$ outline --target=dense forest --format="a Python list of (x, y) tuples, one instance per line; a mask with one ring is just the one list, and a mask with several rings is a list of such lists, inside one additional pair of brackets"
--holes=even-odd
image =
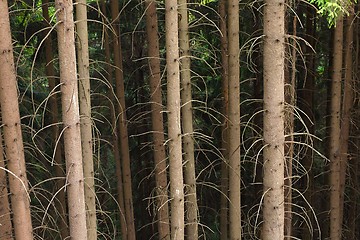
[(266, 240), (295, 239), (360, 239), (360, 201), (358, 168), (360, 163), (359, 94), (360, 21), (358, 17), (358, 3), (350, 1), (296, 1), (274, 0), (252, 1), (224, 0), (145, 0), (141, 1), (105, 0), (25, 0), (21, 1), (1, 0), (0, 5), (0, 102), (1, 109), (0, 148), (0, 240), (67, 239), (80, 240), (111, 239), (133, 240), (137, 239), (188, 240), (201, 239), (219, 240), (262, 239)]

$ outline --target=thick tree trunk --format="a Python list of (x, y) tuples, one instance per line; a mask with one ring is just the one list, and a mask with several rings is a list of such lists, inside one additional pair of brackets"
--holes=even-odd
[(62, 113), (64, 129), (64, 143), (66, 166), (67, 185), (66, 188), (68, 200), (69, 215), (70, 235), (70, 239), (87, 239), (86, 218), (86, 213), (84, 191), (84, 183), (83, 166), (81, 150), (81, 144), (80, 121), (78, 95), (78, 86), (76, 68), (75, 37), (74, 32), (73, 5), (73, 1), (56, 0), (55, 5), (57, 12), (57, 17), (58, 23), (57, 27), (59, 55), (60, 79), (62, 98)]
[(15, 238), (23, 240), (33, 240), (33, 232), (30, 211), (30, 205), (28, 191), (28, 183), (26, 170), (23, 143), (20, 116), (18, 102), (18, 98), (16, 74), (14, 64), (13, 51), (11, 33), (9, 18), (8, 5), (7, 1), (0, 1), (0, 74), (0, 98), (2, 121), (3, 130), (4, 134), (5, 150), (7, 165), (7, 169), (13, 174), (9, 174), (9, 181), (11, 196), (11, 206), (13, 213), (12, 221), (14, 228)]
[(155, 177), (157, 193), (158, 226), (159, 239), (170, 240), (170, 230), (168, 202), (167, 185), (168, 184), (166, 166), (166, 152), (164, 144), (164, 136), (163, 117), (162, 113), (163, 109), (162, 99), (161, 82), (160, 62), (159, 51), (158, 26), (156, 10), (156, 2), (152, 0), (145, 1), (146, 7), (146, 32), (149, 46), (148, 47), (149, 66), (150, 74), (150, 90), (151, 112), (154, 149)]
[(94, 174), (94, 167), (92, 141), (92, 129), (91, 108), (90, 85), (89, 62), (89, 55), (87, 17), (87, 11), (86, 0), (77, 0), (76, 9), (77, 48), (79, 83), (80, 116), (81, 130), (81, 141), (84, 172), (85, 197), (86, 211), (87, 228), (88, 240), (97, 240), (96, 200)]
[(228, 106), (229, 98), (228, 91), (229, 87), (228, 82), (228, 38), (227, 34), (226, 13), (227, 15), (226, 6), (226, 0), (219, 0), (219, 26), (221, 33), (220, 37), (221, 43), (221, 60), (222, 64), (221, 68), (222, 84), (223, 109), (222, 130), (222, 135), (221, 144), (223, 159), (221, 163), (221, 183), (220, 214), (220, 226), (221, 240), (228, 240), (228, 212), (229, 204), (228, 200), (229, 182), (229, 177), (228, 160), (229, 156), (228, 151)]
[(229, 89), (228, 93), (229, 105), (229, 129), (228, 136), (229, 148), (228, 152), (229, 156), (229, 236), (231, 240), (241, 240), (241, 199), (240, 195), (241, 181), (240, 154), (240, 63), (239, 54), (240, 50), (239, 45), (239, 2), (236, 0), (229, 0), (228, 5), (228, 59), (229, 68), (228, 73)]
[(263, 179), (264, 191), (262, 239), (267, 240), (280, 239), (284, 239), (284, 139), (285, 141), (284, 132), (284, 73), (285, 53), (284, 42), (285, 34), (284, 30), (285, 8), (285, 4), (284, 0), (266, 0), (264, 8), (264, 66), (264, 135), (263, 139), (265, 144), (264, 149), (264, 181)]
[(116, 104), (117, 108), (117, 114), (119, 114), (119, 117), (117, 121), (117, 130), (119, 137), (121, 152), (123, 180), (124, 194), (125, 214), (127, 226), (127, 236), (128, 240), (135, 240), (136, 238), (134, 218), (133, 207), (132, 184), (130, 157), (128, 138), (127, 121), (126, 113), (125, 96), (124, 83), (123, 70), (122, 59), (121, 40), (120, 36), (119, 9), (118, 2), (114, 0), (111, 1), (111, 7), (112, 25), (115, 32), (114, 45), (114, 54), (115, 74), (116, 96), (119, 102)]
[(185, 217), (186, 227), (186, 235), (187, 239), (198, 239), (198, 217), (197, 212), (198, 212), (196, 188), (196, 180), (195, 165), (194, 150), (193, 127), (192, 98), (191, 74), (190, 70), (191, 62), (190, 56), (189, 35), (187, 0), (178, 0), (179, 8), (179, 35), (180, 61), (181, 95), (182, 106), (181, 110), (182, 116), (183, 142), (184, 173), (185, 193), (185, 203), (186, 213)]
[(165, 5), (166, 55), (167, 71), (167, 108), (168, 116), (169, 160), (170, 182), (171, 214), (171, 240), (180, 240), (184, 239), (184, 190), (182, 162), (182, 151), (180, 111), (180, 79), (179, 62), (178, 29), (178, 6), (176, 0), (166, 0)]
[[(58, 99), (56, 94), (51, 94), (49, 101), (50, 105), (51, 123), (54, 126), (51, 128), (54, 153), (53, 155), (54, 159), (55, 176), (59, 178), (55, 184), (55, 191), (58, 192), (57, 197), (57, 201), (55, 202), (57, 211), (59, 212), (59, 216), (57, 218), (57, 223), (60, 233), (61, 239), (65, 239), (69, 237), (69, 233), (67, 221), (67, 210), (65, 188), (65, 174), (64, 165), (62, 157), (62, 144), (59, 140), (59, 126), (57, 123), (59, 122)], [(45, 55), (46, 63), (45, 68), (48, 79), (49, 88), (49, 92), (54, 92), (56, 87), (55, 72), (53, 61), (54, 57), (53, 54), (52, 39), (50, 34), (45, 40)], [(48, 0), (43, 0), (42, 9), (44, 18), (48, 25), (50, 23), (50, 19), (48, 9)]]
[(342, 227), (341, 215), (340, 186), (340, 174), (341, 170), (340, 155), (341, 146), (340, 141), (340, 123), (341, 101), (341, 95), (342, 67), (343, 59), (342, 61), (343, 47), (343, 19), (342, 17), (337, 20), (334, 35), (333, 60), (332, 82), (331, 91), (330, 137), (329, 160), (330, 158), (330, 239), (336, 240), (341, 239)]
[(12, 232), (11, 211), (9, 203), (9, 195), (7, 187), (7, 176), (5, 168), (5, 162), (3, 152), (3, 143), (2, 134), (0, 130), (0, 224), (0, 240), (10, 240), (14, 239), (13, 236)]

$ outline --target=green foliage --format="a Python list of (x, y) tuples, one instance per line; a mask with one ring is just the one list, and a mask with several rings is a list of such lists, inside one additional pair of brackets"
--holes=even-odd
[(344, 14), (348, 15), (349, 14), (348, 10), (349, 8), (352, 4), (358, 2), (355, 0), (354, 1), (353, 3), (352, 0), (309, 0), (310, 3), (316, 4), (319, 9), (318, 12), (320, 15), (325, 16), (328, 22), (329, 27), (336, 26), (336, 22), (339, 17), (340, 17)]

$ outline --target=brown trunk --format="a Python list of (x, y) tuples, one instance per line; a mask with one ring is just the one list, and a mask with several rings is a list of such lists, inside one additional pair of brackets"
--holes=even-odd
[(284, 78), (285, 50), (284, 46), (285, 34), (284, 30), (285, 14), (285, 4), (284, 0), (266, 0), (264, 8), (264, 50), (263, 54), (264, 80), (264, 142), (264, 163), (263, 168), (264, 176), (263, 185), (264, 189), (262, 239), (267, 240), (280, 239), (284, 239), (284, 144), (284, 100)]
[(146, 7), (146, 27), (148, 43), (149, 70), (150, 72), (150, 90), (151, 112), (154, 147), (155, 178), (156, 183), (157, 195), (158, 225), (159, 239), (170, 240), (170, 229), (168, 203), (167, 184), (168, 184), (166, 166), (166, 153), (164, 143), (164, 136), (163, 117), (162, 113), (163, 109), (162, 99), (161, 82), (160, 62), (159, 51), (158, 28), (156, 9), (156, 2), (152, 0), (145, 1)]
[(192, 99), (191, 78), (190, 66), (191, 66), (190, 56), (189, 35), (187, 0), (178, 0), (179, 10), (179, 37), (180, 59), (181, 97), (182, 105), (181, 109), (182, 117), (183, 141), (183, 150), (184, 172), (185, 194), (185, 203), (186, 213), (185, 217), (186, 225), (186, 235), (187, 239), (198, 239), (198, 218), (197, 213), (198, 211), (196, 189), (196, 180), (195, 165), (194, 150), (193, 127)]
[(28, 183), (26, 171), (23, 143), (21, 128), (20, 114), (19, 112), (16, 74), (14, 64), (13, 52), (8, 7), (7, 1), (0, 1), (0, 74), (0, 97), (2, 121), (4, 135), (5, 149), (7, 168), (11, 173), (9, 176), (9, 181), (11, 196), (11, 206), (13, 213), (12, 219), (15, 232), (15, 238), (20, 240), (32, 240), (33, 238), (30, 210), (30, 205), (28, 191)]
[(116, 35), (114, 39), (114, 62), (115, 66), (116, 96), (119, 102), (116, 104), (117, 108), (117, 114), (119, 114), (117, 122), (117, 130), (119, 137), (121, 152), (123, 180), (124, 194), (124, 198), (125, 214), (127, 226), (127, 236), (128, 240), (136, 240), (133, 206), (132, 187), (130, 159), (127, 124), (126, 109), (125, 100), (124, 79), (123, 74), (121, 42), (120, 34), (119, 13), (120, 13), (119, 9), (118, 2), (114, 0), (111, 0), (111, 7), (112, 25)]
[(330, 168), (330, 239), (341, 239), (342, 226), (341, 217), (340, 194), (340, 173), (341, 169), (340, 158), (340, 122), (341, 100), (342, 63), (343, 45), (343, 20), (342, 17), (337, 20), (334, 36), (333, 59), (332, 84), (331, 89), (331, 95), (330, 136), (329, 150)]
[(222, 240), (228, 240), (228, 195), (229, 183), (228, 174), (229, 176), (228, 161), (229, 156), (228, 153), (228, 103), (229, 99), (228, 90), (228, 42), (227, 34), (226, 13), (226, 0), (219, 0), (219, 13), (220, 17), (219, 22), (219, 26), (221, 33), (220, 39), (221, 41), (221, 47), (222, 75), (222, 81), (223, 113), (222, 138), (221, 144), (222, 148), (223, 159), (221, 163), (221, 184), (220, 215), (220, 231)]
[(229, 156), (229, 236), (231, 240), (241, 240), (241, 199), (240, 195), (241, 181), (240, 154), (240, 80), (239, 37), (239, 2), (236, 0), (229, 0), (228, 5), (228, 37), (229, 41), (228, 44), (228, 60), (229, 68), (228, 73), (229, 89), (228, 93), (229, 105), (228, 111), (229, 117), (229, 129), (228, 136), (229, 148), (228, 152)]
[(79, 111), (77, 76), (76, 69), (76, 63), (75, 42), (73, 12), (73, 5), (72, 1), (56, 0), (55, 5), (57, 12), (57, 19), (58, 23), (57, 27), (59, 55), (60, 79), (62, 98), (62, 114), (64, 129), (64, 148), (65, 152), (67, 184), (66, 188), (68, 200), (70, 239), (87, 239), (86, 218), (86, 213), (84, 191), (84, 183), (83, 166), (81, 148), (80, 118)]
[(180, 240), (184, 239), (184, 191), (182, 162), (182, 147), (180, 122), (180, 79), (179, 62), (178, 29), (178, 5), (176, 0), (166, 0), (165, 5), (166, 55), (167, 71), (167, 101), (168, 123), (168, 128), (169, 162), (170, 184), (171, 212), (171, 240)]
[(92, 129), (91, 108), (90, 85), (88, 39), (87, 16), (87, 11), (86, 0), (77, 0), (76, 9), (76, 13), (77, 45), (78, 68), (79, 80), (79, 90), (81, 130), (81, 140), (84, 175), (86, 214), (88, 240), (97, 240), (96, 200), (94, 174), (94, 167), (92, 141)]

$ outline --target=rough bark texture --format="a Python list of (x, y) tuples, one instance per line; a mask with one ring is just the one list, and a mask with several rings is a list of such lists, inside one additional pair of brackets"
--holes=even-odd
[(264, 66), (264, 135), (263, 139), (265, 144), (264, 151), (264, 174), (263, 183), (264, 191), (262, 239), (267, 240), (280, 239), (284, 239), (284, 144), (284, 63), (285, 58), (284, 39), (285, 35), (284, 26), (285, 4), (283, 0), (266, 0), (264, 8), (264, 52), (263, 56)]
[(228, 156), (229, 158), (228, 149), (228, 103), (229, 101), (228, 90), (228, 40), (227, 35), (226, 12), (226, 0), (219, 0), (219, 13), (220, 17), (219, 22), (219, 27), (222, 34), (220, 35), (221, 44), (220, 49), (221, 47), (222, 77), (222, 84), (223, 110), (222, 114), (224, 115), (222, 126), (222, 148), (223, 160), (221, 163), (221, 184), (220, 215), (220, 231), (222, 240), (228, 240), (228, 196), (229, 182)]
[(165, 3), (165, 19), (166, 41), (166, 52), (167, 74), (167, 110), (168, 114), (169, 160), (170, 182), (171, 214), (171, 240), (179, 240), (184, 239), (184, 187), (183, 180), (182, 157), (181, 126), (180, 115), (180, 82), (179, 59), (178, 36), (178, 6), (176, 0), (167, 0)]
[(191, 80), (191, 74), (190, 70), (191, 62), (190, 55), (189, 34), (187, 0), (178, 0), (179, 8), (179, 36), (180, 58), (181, 97), (182, 105), (181, 111), (182, 115), (183, 144), (184, 172), (185, 194), (185, 204), (186, 212), (185, 216), (186, 228), (186, 235), (187, 239), (198, 239), (198, 217), (197, 212), (198, 212), (196, 188), (196, 180), (195, 163), (194, 150), (193, 127), (192, 97)]
[(229, 40), (228, 45), (228, 60), (229, 68), (228, 73), (229, 89), (228, 93), (229, 105), (229, 125), (228, 140), (229, 144), (228, 148), (229, 160), (229, 236), (231, 240), (237, 240), (241, 239), (241, 199), (240, 195), (241, 181), (240, 154), (240, 80), (239, 37), (239, 2), (236, 0), (228, 0), (228, 36)]
[(333, 60), (332, 82), (331, 89), (330, 137), (329, 149), (330, 169), (330, 239), (341, 239), (342, 225), (341, 217), (340, 184), (340, 173), (341, 169), (340, 158), (340, 133), (341, 135), (340, 126), (341, 98), (342, 64), (343, 62), (342, 58), (343, 50), (343, 18), (341, 17), (336, 24), (334, 35)]
[(89, 52), (87, 18), (87, 11), (86, 0), (77, 0), (76, 8), (77, 50), (78, 63), (79, 85), (80, 114), (81, 132), (81, 141), (84, 172), (85, 197), (86, 211), (87, 228), (88, 240), (97, 240), (97, 230), (96, 207), (96, 200), (94, 176), (94, 167), (92, 141), (92, 129), (91, 108), (90, 85), (89, 62)]
[(7, 1), (0, 1), (0, 77), (0, 97), (2, 120), (3, 130), (4, 134), (5, 150), (7, 165), (7, 169), (14, 174), (9, 174), (9, 181), (11, 196), (11, 206), (13, 213), (12, 221), (14, 228), (15, 238), (23, 240), (32, 240), (33, 238), (30, 210), (30, 205), (28, 193), (28, 183), (26, 170), (23, 143), (19, 110), (16, 74), (14, 64), (13, 52), (8, 8)]
[(75, 39), (74, 31), (73, 8), (73, 1), (56, 0), (55, 5), (57, 12), (57, 21), (59, 22), (57, 26), (59, 57), (60, 79), (62, 98), (62, 115), (64, 128), (64, 144), (66, 167), (67, 184), (66, 189), (68, 200), (70, 239), (87, 239), (86, 218), (86, 213), (84, 191), (84, 185), (83, 166), (81, 150), (80, 115), (79, 114), (78, 87), (76, 68)]
[(117, 125), (117, 129), (119, 137), (121, 152), (123, 180), (125, 212), (126, 221), (127, 225), (127, 234), (128, 240), (136, 240), (133, 208), (132, 187), (132, 183), (130, 158), (128, 138), (127, 121), (126, 112), (125, 97), (124, 82), (123, 73), (122, 56), (121, 43), (120, 32), (119, 13), (119, 9), (118, 2), (114, 0), (111, 0), (111, 13), (113, 24), (113, 28), (116, 34), (114, 44), (114, 63), (116, 67), (115, 69), (116, 91), (116, 96), (119, 102), (116, 104), (117, 108), (117, 114), (119, 114)]
[[(57, 123), (59, 122), (58, 99), (56, 94), (51, 94), (49, 101), (50, 104), (51, 124), (54, 124), (51, 129), (52, 133), (52, 138), (54, 149), (54, 162), (55, 174), (58, 179), (55, 184), (55, 191), (58, 192), (56, 204), (56, 208), (59, 214), (57, 218), (57, 223), (60, 233), (61, 239), (65, 239), (69, 236), (68, 223), (66, 213), (67, 213), (66, 196), (64, 187), (65, 183), (65, 172), (64, 165), (62, 157), (62, 144), (60, 140), (58, 143), (59, 135), (59, 126)], [(45, 68), (49, 86), (49, 92), (56, 92), (56, 88), (55, 71), (53, 61), (54, 58), (52, 50), (53, 51), (51, 35), (49, 35), (45, 40), (45, 55), (46, 63)], [(42, 10), (45, 21), (49, 24), (50, 20), (48, 9), (48, 0), (43, 0)]]
[(168, 184), (166, 166), (166, 153), (164, 143), (164, 136), (163, 117), (162, 113), (163, 109), (162, 98), (160, 63), (159, 50), (158, 27), (156, 9), (156, 2), (152, 0), (145, 1), (146, 7), (146, 30), (148, 42), (148, 50), (150, 77), (150, 91), (151, 111), (154, 151), (155, 175), (157, 200), (158, 220), (158, 225), (159, 239), (170, 240), (170, 230), (168, 202), (167, 185)]
[(7, 175), (5, 169), (5, 164), (3, 152), (3, 143), (2, 134), (0, 131), (0, 224), (0, 240), (9, 240), (13, 239), (12, 228), (11, 215), (11, 211), (9, 203), (9, 195), (7, 187)]

